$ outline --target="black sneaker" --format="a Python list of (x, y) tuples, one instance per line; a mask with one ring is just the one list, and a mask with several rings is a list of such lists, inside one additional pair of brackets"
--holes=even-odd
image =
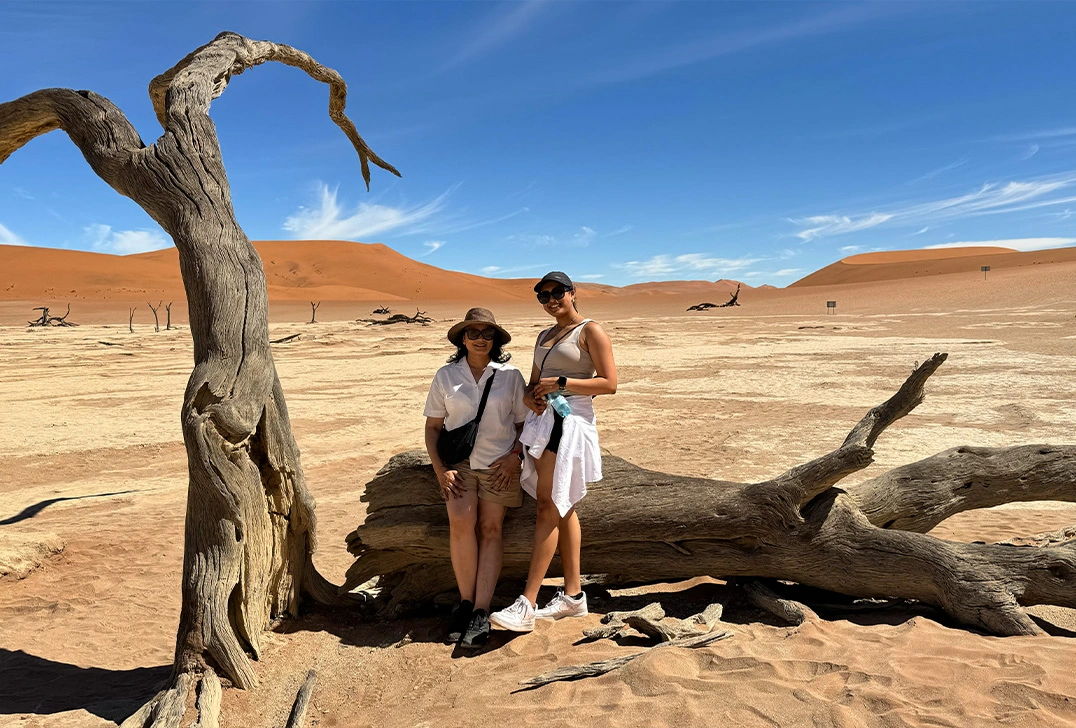
[(445, 644), (454, 644), (458, 642), (463, 634), (468, 628), (470, 624), (474, 605), (471, 601), (463, 600), (454, 608), (451, 617), (450, 625), (448, 634), (446, 638)]
[(475, 649), (483, 647), (487, 642), (491, 633), (491, 626), (486, 610), (478, 609), (473, 612), (470, 622), (459, 643), (459, 647), (467, 649)]

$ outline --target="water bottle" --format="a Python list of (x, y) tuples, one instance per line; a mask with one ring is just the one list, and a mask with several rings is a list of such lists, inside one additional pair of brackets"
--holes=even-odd
[(557, 392), (552, 392), (546, 395), (546, 399), (549, 404), (557, 414), (564, 418), (571, 414), (571, 408), (564, 396)]

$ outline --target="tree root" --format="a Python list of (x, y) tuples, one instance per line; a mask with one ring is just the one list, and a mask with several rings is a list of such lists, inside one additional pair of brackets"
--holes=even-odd
[(603, 675), (613, 671), (627, 664), (633, 660), (654, 650), (668, 647), (699, 648), (732, 637), (733, 633), (729, 631), (720, 631), (686, 637), (660, 643), (649, 649), (641, 652), (582, 665), (567, 666), (518, 683), (525, 688), (532, 689), (559, 681), (568, 681)]
[(285, 728), (304, 728), (306, 721), (306, 714), (313, 690), (316, 683), (316, 671), (312, 669), (307, 673), (305, 681), (298, 692)]
[(818, 619), (817, 615), (807, 606), (799, 602), (787, 599), (781, 597), (759, 580), (747, 580), (740, 585), (751, 603), (781, 620), (793, 626), (799, 626), (808, 621)]

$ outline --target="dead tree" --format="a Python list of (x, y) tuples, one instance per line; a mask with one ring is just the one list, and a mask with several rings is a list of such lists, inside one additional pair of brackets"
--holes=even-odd
[(312, 300), (310, 303), (312, 310), (312, 314), (311, 319), (309, 323), (312, 324), (316, 323), (315, 316), (317, 308), (320, 307), (320, 301), (315, 304)]
[[(946, 358), (940, 353), (921, 365), (890, 400), (868, 412), (836, 450), (761, 483), (737, 483), (648, 471), (615, 457), (603, 458), (604, 480), (595, 484), (577, 508), (584, 532), (582, 562), (587, 573), (604, 575), (608, 583), (663, 581), (706, 575), (716, 577), (761, 577), (786, 580), (859, 597), (912, 599), (938, 607), (960, 622), (997, 635), (1028, 635), (1042, 632), (1023, 609), (1036, 603), (1076, 607), (1076, 542), (1042, 547), (950, 542), (922, 533), (953, 513), (1020, 500), (1076, 500), (1076, 446), (1035, 445), (1005, 448), (957, 448), (891, 471), (849, 489), (835, 487), (839, 481), (871, 464), (875, 441), (888, 426), (922, 402), (924, 383)], [(367, 487), (362, 499), (368, 503), (366, 522), (348, 536), (348, 549), (358, 557), (348, 572), (345, 590), (379, 576), (377, 602), (383, 614), (394, 614), (455, 587), (449, 560), (448, 523), (433, 473), (422, 453), (394, 456)], [(528, 570), (535, 503), (529, 498), (523, 508), (513, 509), (504, 522), (504, 578), (524, 578)]]
[(386, 306), (382, 305), (373, 311), (372, 314), (377, 315), (387, 315), (391, 313), (391, 310)]
[(133, 320), (134, 314), (136, 310), (136, 306), (129, 309), (129, 329), (130, 333), (133, 333)]
[(170, 309), (174, 302), (169, 302), (166, 306), (166, 330), (171, 330), (170, 315)]
[(739, 306), (738, 297), (741, 287), (739, 283), (736, 290), (732, 295), (729, 301), (725, 303), (720, 305), (719, 307), (726, 307)]
[(400, 323), (407, 324), (413, 324), (417, 323), (426, 326), (433, 322), (433, 319), (426, 315), (428, 313), (416, 309), (416, 313), (413, 317), (398, 313), (392, 315), (386, 319), (360, 319), (359, 321), (374, 325), (391, 325)]
[(707, 302), (703, 302), (689, 307), (685, 311), (700, 311), (707, 310), (711, 308), (715, 308), (719, 305)]
[(39, 307), (32, 309), (35, 311), (41, 311), (42, 313), (40, 317), (34, 320), (28, 321), (29, 327), (46, 327), (50, 326), (63, 327), (75, 327), (79, 324), (66, 320), (71, 311), (71, 307), (68, 303), (67, 310), (64, 315), (59, 317), (51, 315), (49, 307)]
[(153, 313), (155, 321), (155, 326), (154, 328), (155, 332), (159, 332), (159, 324), (158, 311), (162, 304), (162, 302), (158, 303), (157, 307), (154, 307), (151, 303), (147, 303)]
[[(153, 145), (145, 145), (120, 109), (97, 93), (64, 89), (44, 89), (0, 105), (0, 163), (37, 136), (59, 128), (77, 145), (94, 171), (117, 191), (138, 203), (175, 240), (189, 306), (195, 365), (187, 385), (181, 416), (189, 466), (181, 612), (171, 684), (123, 725), (179, 726), (190, 691), (198, 684), (212, 693), (217, 670), (242, 689), (258, 684), (249, 658), (260, 654), (260, 636), (273, 618), (297, 614), (301, 595), (328, 602), (337, 600), (336, 592), (313, 568), (310, 557), (316, 546), (314, 503), (306, 485), (268, 340), (266, 280), (259, 256), (236, 220), (216, 132), (208, 113), (211, 102), (222, 94), (232, 77), (270, 60), (296, 67), (329, 86), (329, 114), (355, 147), (368, 187), (370, 162), (399, 174), (370, 150), (345, 113), (346, 86), (339, 74), (292, 47), (223, 33), (150, 82), (150, 98), (164, 133)], [(213, 699), (209, 699), (199, 725), (217, 724)]]

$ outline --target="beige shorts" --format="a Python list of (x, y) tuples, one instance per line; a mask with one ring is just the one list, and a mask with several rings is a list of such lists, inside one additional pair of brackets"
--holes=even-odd
[(524, 499), (518, 473), (512, 480), (507, 490), (497, 490), (493, 489), (494, 473), (493, 468), (473, 470), (462, 463), (452, 466), (457, 472), (457, 479), (465, 491), (477, 490), (480, 499), (508, 507), (519, 507)]

